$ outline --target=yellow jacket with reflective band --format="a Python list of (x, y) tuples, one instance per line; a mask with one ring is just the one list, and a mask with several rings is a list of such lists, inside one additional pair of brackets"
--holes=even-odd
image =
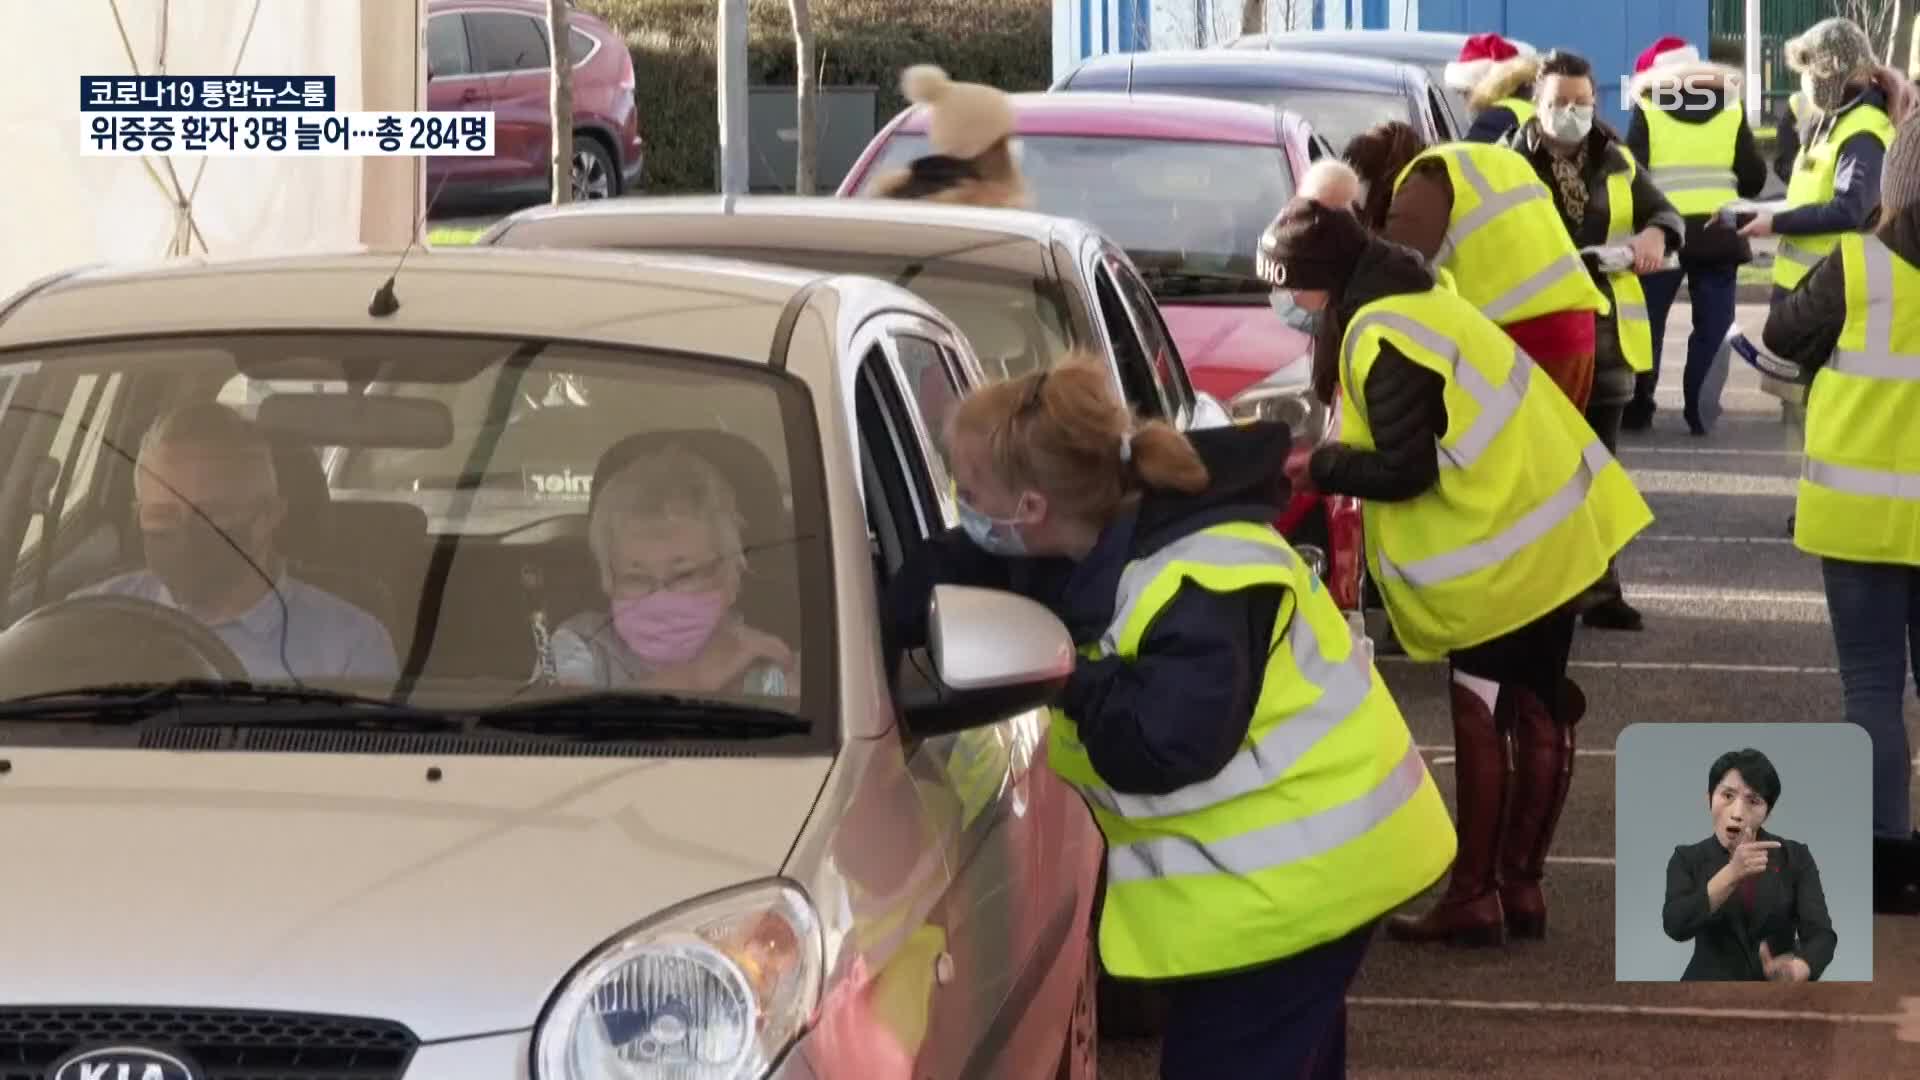
[(1085, 796), (1108, 842), (1106, 885), (1099, 925), (1100, 956), (1109, 972), (1128, 978), (1173, 978), (1223, 972), (1277, 960), (1342, 937), (1414, 897), (1447, 871), (1457, 844), (1448, 813), (1396, 704), (1344, 617), (1309, 567), (1269, 524), (1220, 524), (1193, 533), (1128, 564), (1122, 575), (1113, 623), (1089, 654), (1133, 661), (1157, 616), (1187, 581), (1219, 593), (1275, 585), (1285, 590), (1248, 732), (1236, 756), (1215, 777), (1161, 796), (1128, 795), (1113, 791), (1094, 770), (1071, 718), (1056, 710), (1050, 727), (1048, 764)]
[(1597, 581), (1611, 557), (1652, 520), (1652, 513), (1620, 465), (1557, 386), (1501, 330), (1444, 289), (1385, 297), (1360, 307), (1347, 328), (1341, 352), (1341, 441), (1363, 449), (1376, 448), (1366, 415), (1365, 382), (1384, 341), (1443, 378), (1448, 425), (1439, 447), (1439, 479), (1434, 489), (1403, 502), (1362, 501), (1368, 565), (1385, 601), (1397, 638), (1415, 660), (1433, 660), (1511, 632), (1550, 613)]
[(1609, 302), (1593, 282), (1549, 193), (1524, 155), (1505, 147), (1473, 143), (1452, 143), (1428, 149), (1411, 161), (1395, 181), (1396, 191), (1415, 167), (1430, 159), (1444, 163), (1452, 186), (1452, 203), (1448, 230), (1434, 264), (1452, 273), (1458, 293), (1497, 323), (1508, 325), (1556, 312), (1571, 311), (1607, 312)]
[[(1883, 148), (1891, 144), (1895, 129), (1885, 111), (1873, 106), (1861, 103), (1845, 111), (1825, 134), (1802, 146), (1796, 158), (1786, 200), (1791, 208), (1829, 202), (1835, 195), (1839, 150), (1854, 136), (1865, 132), (1879, 140)], [(1842, 233), (1779, 235), (1774, 264), (1773, 284), (1784, 288), (1793, 289), (1818, 260), (1834, 249)]]
[(1512, 97), (1497, 100), (1492, 107), (1502, 107), (1511, 111), (1514, 116), (1517, 125), (1524, 125), (1535, 116), (1536, 110), (1531, 100)]
[[(1639, 276), (1631, 268), (1607, 275), (1612, 294), (1613, 313), (1621, 351), (1630, 368), (1637, 373), (1651, 372), (1652, 368), (1652, 340), (1650, 318)], [(1638, 168), (1631, 155), (1623, 148), (1616, 147), (1615, 154), (1625, 165), (1625, 170), (1610, 173), (1607, 181), (1610, 218), (1607, 241), (1609, 245), (1630, 243), (1635, 235), (1633, 227), (1634, 207), (1632, 187)]]
[(1643, 101), (1641, 111), (1648, 131), (1648, 159), (1653, 181), (1682, 215), (1708, 215), (1739, 199), (1735, 169), (1736, 153), (1742, 113), (1737, 105), (1724, 108), (1713, 119), (1697, 124), (1676, 118), (1668, 112)]
[(1799, 549), (1821, 556), (1860, 562), (1920, 566), (1920, 271), (1871, 234), (1845, 234), (1837, 240), (1845, 283), (1846, 317), (1833, 357), (1817, 373), (1808, 391), (1803, 472), (1798, 488), (1795, 540)]

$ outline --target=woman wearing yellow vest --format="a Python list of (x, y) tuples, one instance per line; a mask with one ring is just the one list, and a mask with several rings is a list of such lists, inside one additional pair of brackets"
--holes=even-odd
[(1903, 712), (1909, 660), (1920, 673), (1920, 205), (1920, 114), (1903, 123), (1882, 168), (1880, 217), (1874, 233), (1846, 235), (1770, 313), (1762, 339), (1770, 352), (1799, 364), (1809, 375), (1803, 472), (1798, 493), (1794, 540), (1799, 548), (1822, 558), (1825, 587), (1844, 691), (1844, 718), (1868, 731), (1874, 755), (1873, 811), (1876, 909), (1886, 913), (1920, 914), (1920, 845), (1910, 803), (1911, 752)]
[(1773, 301), (1778, 302), (1843, 235), (1865, 230), (1878, 203), (1882, 162), (1896, 125), (1912, 107), (1914, 89), (1900, 74), (1876, 62), (1870, 41), (1858, 24), (1844, 18), (1828, 18), (1787, 43), (1784, 54), (1790, 67), (1800, 75), (1802, 88), (1814, 116), (1797, 155), (1787, 193), (1788, 211), (1758, 214), (1740, 230), (1747, 237), (1779, 236), (1773, 267)]
[(1626, 474), (1563, 395), (1499, 327), (1434, 277), (1408, 249), (1371, 237), (1352, 213), (1296, 197), (1261, 239), (1260, 273), (1297, 306), (1319, 313), (1315, 373), (1334, 372), (1339, 388), (1341, 441), (1288, 466), (1301, 483), (1363, 499), (1368, 563), (1401, 644), (1414, 660), (1449, 660), (1460, 849), (1449, 886), (1437, 906), (1423, 916), (1390, 919), (1387, 932), (1402, 940), (1500, 944), (1508, 935), (1544, 935), (1546, 913), (1540, 882), (1574, 762), (1574, 726), (1584, 712), (1584, 695), (1566, 676), (1574, 622), (1571, 602), (1598, 578), (1615, 552), (1652, 519)]
[[(1596, 319), (1594, 383), (1584, 414), (1610, 454), (1615, 452), (1625, 407), (1633, 400), (1637, 375), (1651, 370), (1653, 350), (1650, 318), (1638, 275), (1657, 270), (1684, 240), (1685, 221), (1609, 127), (1595, 120), (1595, 88), (1591, 63), (1576, 54), (1555, 50), (1542, 61), (1536, 94), (1537, 116), (1517, 129), (1504, 145), (1524, 155), (1553, 196), (1554, 204), (1575, 245), (1585, 251), (1630, 244), (1633, 263), (1617, 270), (1602, 270), (1592, 255), (1585, 257), (1595, 285), (1611, 300), (1612, 310)], [(1643, 627), (1641, 614), (1626, 601), (1615, 566), (1610, 562), (1606, 572), (1583, 601), (1585, 623), (1595, 628), (1636, 631)]]
[(1681, 267), (1642, 276), (1651, 326), (1652, 370), (1637, 377), (1633, 400), (1621, 421), (1624, 430), (1646, 430), (1653, 421), (1667, 319), (1683, 281), (1687, 287), (1692, 324), (1681, 378), (1684, 418), (1693, 433), (1704, 436), (1719, 408), (1707, 388), (1708, 376), (1734, 322), (1738, 267), (1753, 260), (1749, 243), (1718, 212), (1736, 200), (1758, 198), (1767, 183), (1768, 167), (1739, 103), (1737, 69), (1702, 61), (1697, 50), (1678, 37), (1664, 37), (1641, 53), (1630, 89), (1633, 109), (1625, 144), (1685, 219), (1687, 236), (1679, 255)]
[[(1531, 117), (1530, 95), (1518, 84), (1530, 79), (1530, 75), (1517, 79), (1514, 73), (1527, 71), (1526, 62), (1534, 58), (1534, 48), (1523, 43), (1511, 42), (1494, 32), (1470, 35), (1463, 43), (1457, 58), (1444, 66), (1443, 79), (1449, 89), (1468, 98), (1475, 115), (1466, 139), (1479, 142), (1494, 142)], [(1483, 98), (1476, 97), (1475, 92), (1484, 84), (1499, 90)], [(1497, 70), (1502, 73), (1501, 79), (1489, 80)], [(1509, 67), (1509, 62), (1516, 60), (1523, 63)]]
[(1288, 494), (1283, 467), (1292, 434), (1280, 423), (1206, 430), (1187, 438), (1163, 423), (1134, 424), (1102, 365), (1080, 362), (981, 388), (960, 403), (946, 431), (964, 530), (921, 546), (888, 589), (894, 640), (910, 647), (923, 637), (928, 592), (936, 581), (1019, 588), (1062, 615), (1083, 654), (1051, 717), (1047, 764), (1084, 796), (1108, 843), (1098, 942), (1104, 969), (1117, 978), (1160, 981), (1168, 999), (1161, 1074), (1169, 1078), (1344, 1076), (1344, 998), (1378, 920), (1443, 876), (1456, 844), (1443, 801), (1368, 651), (1313, 573), (1269, 523)]

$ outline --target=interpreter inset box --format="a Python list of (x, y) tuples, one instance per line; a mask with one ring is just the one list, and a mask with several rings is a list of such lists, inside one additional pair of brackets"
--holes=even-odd
[(1872, 903), (1871, 744), (1865, 732), (1854, 724), (1832, 723), (1698, 724), (1638, 723), (1625, 728), (1616, 743), (1616, 979), (1620, 981), (1869, 981), (1872, 977)]

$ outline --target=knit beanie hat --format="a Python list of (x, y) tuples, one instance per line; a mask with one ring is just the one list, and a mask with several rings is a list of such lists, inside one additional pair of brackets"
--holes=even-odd
[(1463, 44), (1457, 60), (1446, 64), (1443, 81), (1452, 89), (1463, 92), (1471, 90), (1497, 63), (1534, 53), (1531, 48), (1517, 45), (1493, 32), (1471, 35)]
[(1881, 201), (1883, 209), (1883, 220), (1891, 218), (1920, 201), (1920, 111), (1914, 111), (1901, 123), (1883, 161), (1881, 184)]
[(1330, 208), (1310, 198), (1295, 196), (1262, 234), (1257, 251), (1256, 274), (1274, 287), (1297, 290), (1341, 290), (1368, 243), (1368, 232), (1358, 217), (1348, 208)]
[(929, 140), (933, 154), (962, 159), (974, 159), (1015, 131), (1015, 115), (1011, 100), (1000, 90), (981, 84), (953, 81), (942, 68), (932, 65), (918, 65), (905, 70), (901, 80), (902, 93), (910, 102), (927, 107)]
[(1871, 42), (1859, 25), (1845, 18), (1833, 17), (1818, 22), (1801, 35), (1788, 41), (1784, 48), (1784, 56), (1790, 68), (1801, 75), (1803, 87), (1815, 107), (1829, 113), (1845, 103), (1847, 83), (1872, 73), (1877, 65)]
[(1699, 52), (1682, 38), (1673, 35), (1661, 38), (1640, 54), (1635, 65), (1635, 74), (1642, 74), (1657, 66), (1696, 64), (1701, 60)]

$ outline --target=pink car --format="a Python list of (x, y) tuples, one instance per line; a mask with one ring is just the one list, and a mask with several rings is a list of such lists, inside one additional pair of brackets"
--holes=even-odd
[[(1334, 436), (1337, 415), (1310, 397), (1311, 341), (1279, 320), (1270, 307), (1270, 287), (1253, 275), (1257, 237), (1293, 192), (1296, 178), (1320, 150), (1308, 125), (1291, 112), (1250, 104), (1197, 98), (1094, 93), (1058, 94), (1015, 94), (1017, 152), (1038, 212), (1088, 221), (1124, 249), (1152, 291), (1194, 387), (1224, 403), (1235, 420), (1278, 419), (1291, 424), (1301, 442), (1318, 443)], [(1291, 540), (1323, 549), (1329, 562), (1324, 575), (1337, 602), (1349, 611), (1361, 608), (1364, 566), (1359, 504), (1350, 498), (1300, 494), (1276, 524)], [(910, 106), (883, 128), (852, 168), (838, 192), (841, 197), (859, 196), (876, 177), (929, 152), (924, 109)]]

